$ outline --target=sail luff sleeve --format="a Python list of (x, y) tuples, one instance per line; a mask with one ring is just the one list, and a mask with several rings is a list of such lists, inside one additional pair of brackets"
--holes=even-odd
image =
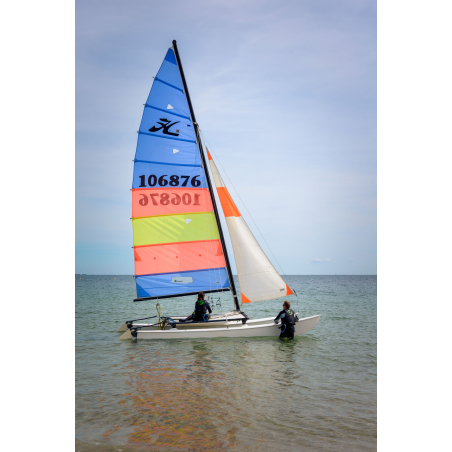
[(198, 149), (194, 128), (173, 49), (170, 47), (158, 72), (145, 105), (139, 130), (132, 186), (132, 223), (137, 297), (147, 299), (176, 296), (198, 292), (224, 290), (230, 287), (210, 193)]
[(290, 295), (293, 293), (274, 267), (262, 249), (249, 228), (232, 198), (208, 150), (207, 149), (208, 158), (211, 170), (218, 194), (226, 220), (230, 236), (235, 259), (237, 267), (237, 271), (241, 292), (242, 303), (268, 300)]

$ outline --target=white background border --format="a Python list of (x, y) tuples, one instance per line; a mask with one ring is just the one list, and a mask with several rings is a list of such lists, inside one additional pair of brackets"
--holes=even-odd
[[(451, 258), (451, 165), (452, 139), (451, 3), (444, 1), (419, 2), (379, 0), (378, 7), (378, 283), (379, 295), (378, 319), (379, 333), (378, 414), (379, 446), (380, 450), (446, 450), (449, 445), (451, 398)], [(1, 22), (2, 50), (1, 119), (2, 163), (1, 167), (3, 252), (2, 257), (2, 316), (4, 327), (2, 376), (4, 425), (3, 446), (7, 450), (20, 450), (25, 434), (30, 448), (60, 451), (74, 448), (74, 121), (75, 115), (74, 92), (74, 6), (72, 2), (40, 1), (3, 4)]]

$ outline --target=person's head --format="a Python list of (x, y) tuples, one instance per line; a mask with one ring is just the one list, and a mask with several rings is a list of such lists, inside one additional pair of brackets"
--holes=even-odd
[(284, 309), (289, 309), (290, 307), (290, 302), (288, 301), (284, 301), (283, 306)]
[(198, 300), (204, 300), (205, 298), (205, 294), (203, 292), (199, 292), (201, 293), (198, 293)]

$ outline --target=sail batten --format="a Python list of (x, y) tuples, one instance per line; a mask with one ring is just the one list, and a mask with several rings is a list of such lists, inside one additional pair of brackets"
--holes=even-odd
[(178, 87), (171, 84), (162, 80), (157, 77), (156, 76), (154, 80), (160, 82), (177, 90), (182, 92), (183, 94), (183, 89), (179, 88)]
[(190, 119), (189, 117), (175, 113), (171, 112), (168, 112), (168, 111), (161, 108), (157, 108), (157, 107), (146, 104), (145, 107), (146, 108), (150, 108), (167, 113), (167, 114), (171, 114), (175, 116), (181, 117), (185, 119)]
[[(144, 160), (140, 160), (136, 159), (134, 160), (135, 162), (148, 163), (164, 165), (184, 166), (193, 167), (201, 168), (201, 165), (193, 164), (189, 164), (173, 163), (163, 162)], [(190, 189), (191, 187), (187, 188)], [(152, 187), (149, 188), (152, 189)]]
[[(168, 298), (172, 298), (176, 296), (192, 296), (197, 295), (198, 292), (189, 292), (185, 293), (180, 293), (176, 295), (159, 296), (153, 297), (148, 297), (138, 298), (133, 300), (134, 302), (138, 301), (153, 300), (158, 300)], [(218, 289), (206, 290), (202, 291), (206, 294), (222, 292), (220, 293), (226, 292), (232, 290), (228, 287), (226, 288)]]
[(196, 141), (194, 140), (178, 138), (169, 137), (154, 135), (153, 134), (141, 131), (139, 131), (139, 134), (141, 134), (155, 137), (160, 138), (167, 139), (175, 141), (180, 141), (184, 142), (195, 143), (196, 145)]
[(153, 84), (144, 108), (138, 135), (132, 186), (132, 219), (137, 299), (155, 299), (187, 295), (203, 291), (207, 293), (231, 289), (208, 181), (199, 151), (196, 133), (173, 48), (169, 48), (167, 53)]

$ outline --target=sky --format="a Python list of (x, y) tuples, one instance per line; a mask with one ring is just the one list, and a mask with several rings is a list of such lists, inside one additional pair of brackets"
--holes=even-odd
[[(196, 117), (229, 190), (244, 218), (276, 268), (286, 274), (377, 274), (377, 30), (376, 1), (359, 0), (253, 1), (181, 1), (163, 2), (138, 0), (116, 1), (93, 1), (77, 0), (76, 5), (76, 201), (76, 273), (99, 274), (133, 274), (134, 264), (131, 216), (131, 186), (138, 127), (152, 82), (173, 39), (177, 41)], [(229, 254), (233, 255), (229, 236), (225, 233)], [(231, 258), (233, 273), (236, 265)]]

